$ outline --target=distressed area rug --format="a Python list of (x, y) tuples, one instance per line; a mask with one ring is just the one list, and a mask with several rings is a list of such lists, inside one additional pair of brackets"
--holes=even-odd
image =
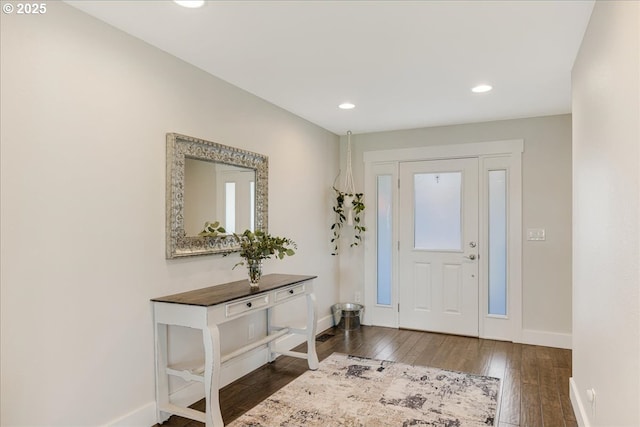
[(308, 371), (230, 424), (234, 427), (357, 426), (367, 427), (416, 426), (459, 427), (468, 426), (494, 426), (500, 379), (426, 367), (357, 357), (334, 353), (320, 363), (318, 371)]

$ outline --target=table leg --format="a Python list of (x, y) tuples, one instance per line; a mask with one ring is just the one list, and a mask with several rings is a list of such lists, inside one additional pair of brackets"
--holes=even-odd
[(309, 369), (314, 370), (318, 369), (319, 363), (315, 343), (316, 345), (317, 317), (316, 297), (312, 292), (307, 295), (307, 323), (306, 327), (307, 331), (307, 354)]
[[(272, 321), (273, 311), (273, 307), (271, 307), (266, 310), (267, 334), (269, 335), (273, 332)], [(276, 353), (274, 353), (275, 345), (275, 341), (270, 341), (267, 348), (268, 350), (268, 357), (267, 359), (269, 363), (274, 362), (276, 358)]]
[(224, 425), (221, 414), (219, 403), (220, 370), (221, 366), (220, 345), (220, 337), (217, 325), (209, 325), (208, 328), (203, 329), (203, 340), (205, 356), (205, 365), (204, 380), (205, 394), (206, 416), (206, 427), (223, 427)]
[(167, 324), (155, 323), (155, 361), (156, 367), (155, 371), (156, 377), (156, 420), (158, 423), (162, 423), (168, 419), (171, 414), (162, 411), (159, 409), (169, 404), (169, 395), (168, 376), (166, 372), (167, 362)]

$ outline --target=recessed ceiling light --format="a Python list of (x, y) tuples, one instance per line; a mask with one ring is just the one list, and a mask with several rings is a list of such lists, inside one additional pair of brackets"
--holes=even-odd
[(476, 86), (471, 89), (473, 93), (483, 93), (488, 92), (492, 90), (492, 85), (482, 84)]
[(345, 102), (341, 104), (338, 107), (341, 109), (347, 110), (355, 108), (355, 106), (353, 103)]
[(197, 8), (201, 7), (205, 4), (205, 0), (174, 0), (175, 3), (181, 6), (188, 8)]

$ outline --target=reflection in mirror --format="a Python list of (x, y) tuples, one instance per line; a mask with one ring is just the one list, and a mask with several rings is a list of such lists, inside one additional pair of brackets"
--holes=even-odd
[(173, 133), (168, 133), (167, 141), (167, 258), (237, 251), (239, 248), (234, 239), (226, 239), (222, 236), (211, 237), (198, 235), (203, 229), (205, 222), (219, 221), (228, 233), (241, 232), (247, 229), (267, 231), (268, 158), (263, 155), (207, 141)]
[(190, 158), (185, 158), (184, 212), (184, 225), (186, 236), (196, 236), (202, 231), (204, 222), (218, 220), (228, 233), (241, 232), (247, 229), (254, 231), (254, 198), (255, 170), (248, 168)]

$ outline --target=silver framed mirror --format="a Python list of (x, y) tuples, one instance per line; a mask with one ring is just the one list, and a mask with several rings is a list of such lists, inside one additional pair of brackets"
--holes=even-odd
[(213, 237), (197, 235), (203, 229), (206, 222), (218, 221), (227, 231), (241, 233), (246, 229), (268, 231), (268, 156), (176, 133), (168, 133), (166, 137), (166, 255), (168, 259), (189, 256), (232, 252), (240, 250), (234, 239), (225, 238), (224, 235)]

